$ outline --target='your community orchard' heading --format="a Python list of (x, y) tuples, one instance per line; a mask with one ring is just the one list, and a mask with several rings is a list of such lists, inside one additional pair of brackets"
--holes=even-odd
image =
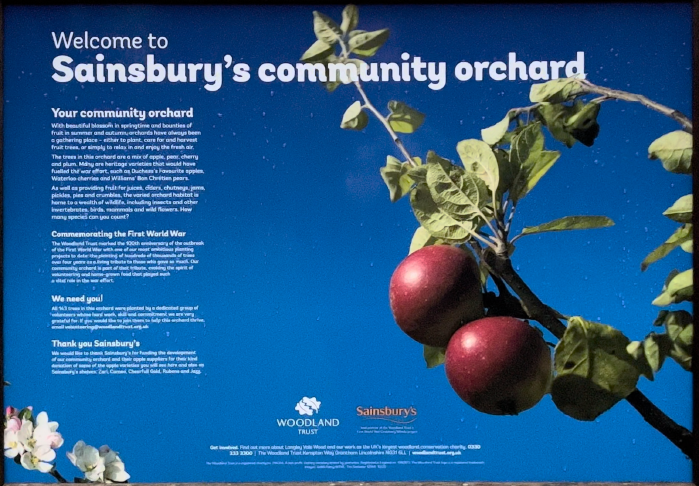
[[(56, 82), (65, 83), (73, 81), (80, 83), (204, 83), (204, 89), (214, 92), (220, 89), (225, 76), (238, 83), (246, 83), (252, 78), (250, 64), (235, 62), (231, 54), (225, 54), (220, 62), (159, 62), (155, 54), (147, 54), (144, 61), (127, 64), (119, 62), (107, 62), (105, 54), (98, 51), (89, 62), (82, 62), (65, 53), (54, 57), (52, 65), (54, 72), (52, 77)], [(280, 82), (340, 82), (344, 84), (355, 82), (426, 82), (431, 90), (440, 90), (446, 85), (449, 69), (446, 61), (423, 61), (421, 57), (404, 52), (401, 56), (401, 62), (350, 62), (344, 63), (302, 62), (277, 64), (266, 62), (256, 67), (257, 79), (265, 83)], [(577, 75), (583, 77), (585, 72), (585, 53), (579, 50), (573, 60), (536, 60), (527, 63), (518, 59), (516, 52), (509, 52), (504, 60), (467, 62), (462, 60), (454, 65), (450, 72), (457, 81), (481, 81), (488, 79), (495, 81), (535, 80), (540, 81)], [(148, 34), (146, 38), (123, 36), (93, 36), (88, 32), (78, 33), (72, 32), (51, 32), (53, 43), (56, 49), (72, 49), (102, 51), (151, 49), (156, 51), (167, 49), (170, 43), (167, 37)]]

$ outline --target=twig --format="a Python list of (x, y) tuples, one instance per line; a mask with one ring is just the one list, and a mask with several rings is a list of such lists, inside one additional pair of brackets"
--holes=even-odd
[(405, 147), (395, 131), (393, 130), (388, 121), (369, 100), (359, 81), (355, 81), (354, 84), (364, 101), (364, 106), (371, 111), (384, 126), (389, 133), (393, 141), (411, 166), (416, 167), (417, 165), (410, 154)]
[[(364, 107), (371, 111), (384, 126), (388, 132), (396, 146), (412, 167), (416, 167), (417, 164), (412, 157), (403, 144), (400, 138), (390, 125), (388, 121), (370, 101), (360, 82), (358, 81), (353, 81), (353, 83), (359, 92), (364, 102)], [(349, 59), (349, 53), (350, 53), (344, 40), (340, 39), (339, 43), (342, 51), (341, 58)]]

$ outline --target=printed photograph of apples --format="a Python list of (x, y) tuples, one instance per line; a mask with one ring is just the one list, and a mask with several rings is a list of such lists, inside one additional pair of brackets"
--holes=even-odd
[[(693, 457), (693, 434), (667, 415), (635, 387), (641, 375), (651, 381), (668, 357), (690, 373), (694, 317), (686, 310), (661, 309), (654, 323), (660, 330), (634, 341), (613, 327), (578, 316), (566, 316), (540, 300), (511, 263), (517, 240), (526, 236), (550, 232), (597, 229), (612, 226), (615, 222), (603, 215), (574, 215), (523, 228), (513, 236), (516, 208), (561, 156), (561, 151), (545, 148), (546, 137), (569, 148), (578, 142), (591, 147), (601, 130), (597, 120), (602, 105), (609, 100), (639, 103), (659, 117), (669, 117), (677, 128), (655, 140), (647, 148), (649, 159), (658, 159), (664, 169), (683, 178), (691, 173), (692, 121), (680, 112), (641, 95), (597, 85), (579, 75), (530, 85), (529, 106), (510, 109), (498, 123), (481, 130), (481, 138), (456, 141), (457, 163), (428, 150), (424, 160), (408, 152), (400, 135), (416, 132), (426, 117), (414, 107), (392, 99), (385, 114), (372, 103), (359, 77), (323, 84), (330, 93), (343, 84), (357, 91), (360, 99), (348, 106), (340, 125), (346, 130), (363, 130), (373, 115), (386, 131), (402, 160), (389, 154), (380, 172), (393, 203), (407, 196), (418, 224), (406, 258), (396, 267), (389, 284), (389, 303), (398, 327), (414, 340), (424, 345), (424, 358), (429, 368), (444, 364), (448, 382), (461, 399), (480, 412), (497, 415), (514, 415), (534, 407), (547, 392), (561, 412), (580, 421), (592, 421), (623, 399), (628, 401), (647, 421), (689, 457)], [(319, 12), (313, 12), (313, 27), (317, 39), (301, 58), (302, 62), (346, 65), (350, 74), (366, 73), (367, 64), (362, 60), (375, 55), (388, 39), (389, 30), (358, 31), (358, 7), (347, 5), (339, 22)], [(675, 231), (640, 263), (643, 270), (676, 249), (692, 253), (692, 195), (682, 195), (658, 218), (667, 217), (679, 224)], [(653, 303), (661, 308), (693, 299), (692, 268), (682, 271), (673, 270)], [(539, 326), (558, 339), (558, 343), (547, 343)]]

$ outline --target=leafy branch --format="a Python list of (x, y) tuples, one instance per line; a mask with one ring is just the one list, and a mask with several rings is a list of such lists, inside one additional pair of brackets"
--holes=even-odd
[[(405, 161), (389, 156), (380, 171), (393, 203), (407, 195), (419, 225), (410, 245), (410, 253), (428, 245), (446, 244), (460, 246), (470, 245), (480, 259), (483, 286), (488, 276), (494, 281), (500, 295), (486, 292), (485, 301), (491, 315), (525, 316), (538, 322), (559, 339), (555, 354), (555, 377), (550, 391), (554, 402), (563, 413), (579, 420), (593, 420), (624, 398), (650, 423), (691, 458), (693, 447), (693, 435), (662, 412), (635, 387), (640, 375), (652, 380), (667, 356), (691, 371), (692, 315), (683, 311), (662, 311), (655, 324), (666, 328), (666, 333), (652, 333), (642, 341), (631, 341), (615, 328), (576, 317), (567, 317), (543, 303), (515, 271), (511, 262), (515, 242), (524, 236), (548, 232), (602, 228), (615, 224), (607, 216), (575, 215), (524, 228), (520, 234), (509, 237), (518, 204), (560, 158), (560, 152), (545, 149), (544, 127), (553, 138), (570, 147), (579, 142), (591, 147), (599, 133), (598, 115), (603, 101), (615, 99), (639, 103), (677, 121), (683, 129), (660, 137), (649, 146), (649, 159), (660, 159), (664, 168), (676, 174), (691, 174), (692, 142), (692, 123), (685, 115), (640, 95), (598, 86), (576, 76), (533, 85), (530, 94), (531, 106), (511, 109), (500, 122), (481, 131), (481, 140), (462, 140), (455, 145), (461, 166), (428, 150), (425, 162), (410, 155), (397, 133), (413, 133), (424, 122), (424, 115), (400, 101), (389, 101), (389, 115), (383, 115), (369, 99), (356, 75), (351, 81), (363, 99), (352, 104), (343, 115), (341, 128), (356, 130), (365, 128), (369, 120), (365, 109), (383, 124)], [(345, 7), (341, 26), (323, 14), (314, 11), (314, 30), (318, 39), (302, 57), (302, 61), (343, 64), (360, 70), (366, 63), (350, 56), (372, 57), (388, 38), (388, 29), (371, 32), (357, 31), (358, 9), (352, 5)], [(691, 252), (691, 195), (681, 198), (663, 214), (684, 225), (643, 261), (643, 270), (678, 247)], [(693, 293), (692, 271), (672, 271), (661, 294), (652, 303), (664, 306), (690, 299)], [(425, 347), (424, 354), (429, 368), (444, 361), (444, 349)], [(340, 83), (330, 80), (325, 87), (332, 92)], [(584, 98), (593, 93), (602, 96), (588, 101)], [(507, 289), (511, 288), (519, 301)]]
[[(603, 95), (590, 101), (593, 103), (601, 103), (606, 101), (617, 100), (639, 103), (646, 107), (672, 119), (681, 125), (684, 131), (692, 134), (693, 126), (692, 121), (685, 115), (679, 111), (666, 106), (652, 100), (642, 95), (596, 85), (586, 79), (572, 78), (565, 78), (565, 82), (577, 85), (575, 89), (569, 89), (564, 92), (565, 98), (554, 98), (548, 97), (548, 101), (543, 101), (529, 106), (511, 109), (508, 113), (509, 119), (511, 120), (521, 115), (530, 115), (534, 113), (542, 106), (546, 103), (550, 103), (552, 99), (555, 101), (567, 101), (590, 94), (596, 94)], [(532, 100), (537, 100), (539, 92), (534, 90)]]

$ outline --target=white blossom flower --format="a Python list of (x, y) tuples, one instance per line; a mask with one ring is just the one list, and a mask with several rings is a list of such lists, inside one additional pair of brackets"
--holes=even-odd
[(104, 482), (105, 462), (103, 458), (95, 447), (87, 445), (82, 439), (75, 444), (72, 452), (68, 452), (67, 455), (72, 464), (79, 468), (85, 474), (85, 478), (90, 481)]
[(99, 455), (104, 459), (105, 467), (104, 478), (106, 482), (125, 482), (131, 477), (125, 470), (125, 466), (123, 462), (116, 451), (111, 450), (107, 445), (104, 445), (99, 448)]
[(20, 462), (25, 469), (34, 470), (39, 470), (40, 472), (47, 473), (53, 469), (54, 465), (49, 462), (55, 459), (56, 455), (55, 451), (51, 448), (49, 444), (40, 444), (30, 451), (26, 451), (22, 454)]
[(4, 455), (9, 458), (13, 458), (23, 453), (25, 449), (19, 438), (19, 430), (21, 425), (13, 424), (11, 428), (9, 422), (4, 431)]
[(23, 446), (25, 451), (32, 451), (36, 445), (36, 441), (33, 437), (34, 429), (34, 423), (30, 420), (22, 420), (20, 429), (17, 436), (18, 440)]
[(62, 445), (64, 441), (60, 433), (57, 432), (58, 422), (49, 422), (47, 412), (42, 412), (37, 415), (33, 436), (37, 444), (49, 444), (52, 449), (56, 449)]

